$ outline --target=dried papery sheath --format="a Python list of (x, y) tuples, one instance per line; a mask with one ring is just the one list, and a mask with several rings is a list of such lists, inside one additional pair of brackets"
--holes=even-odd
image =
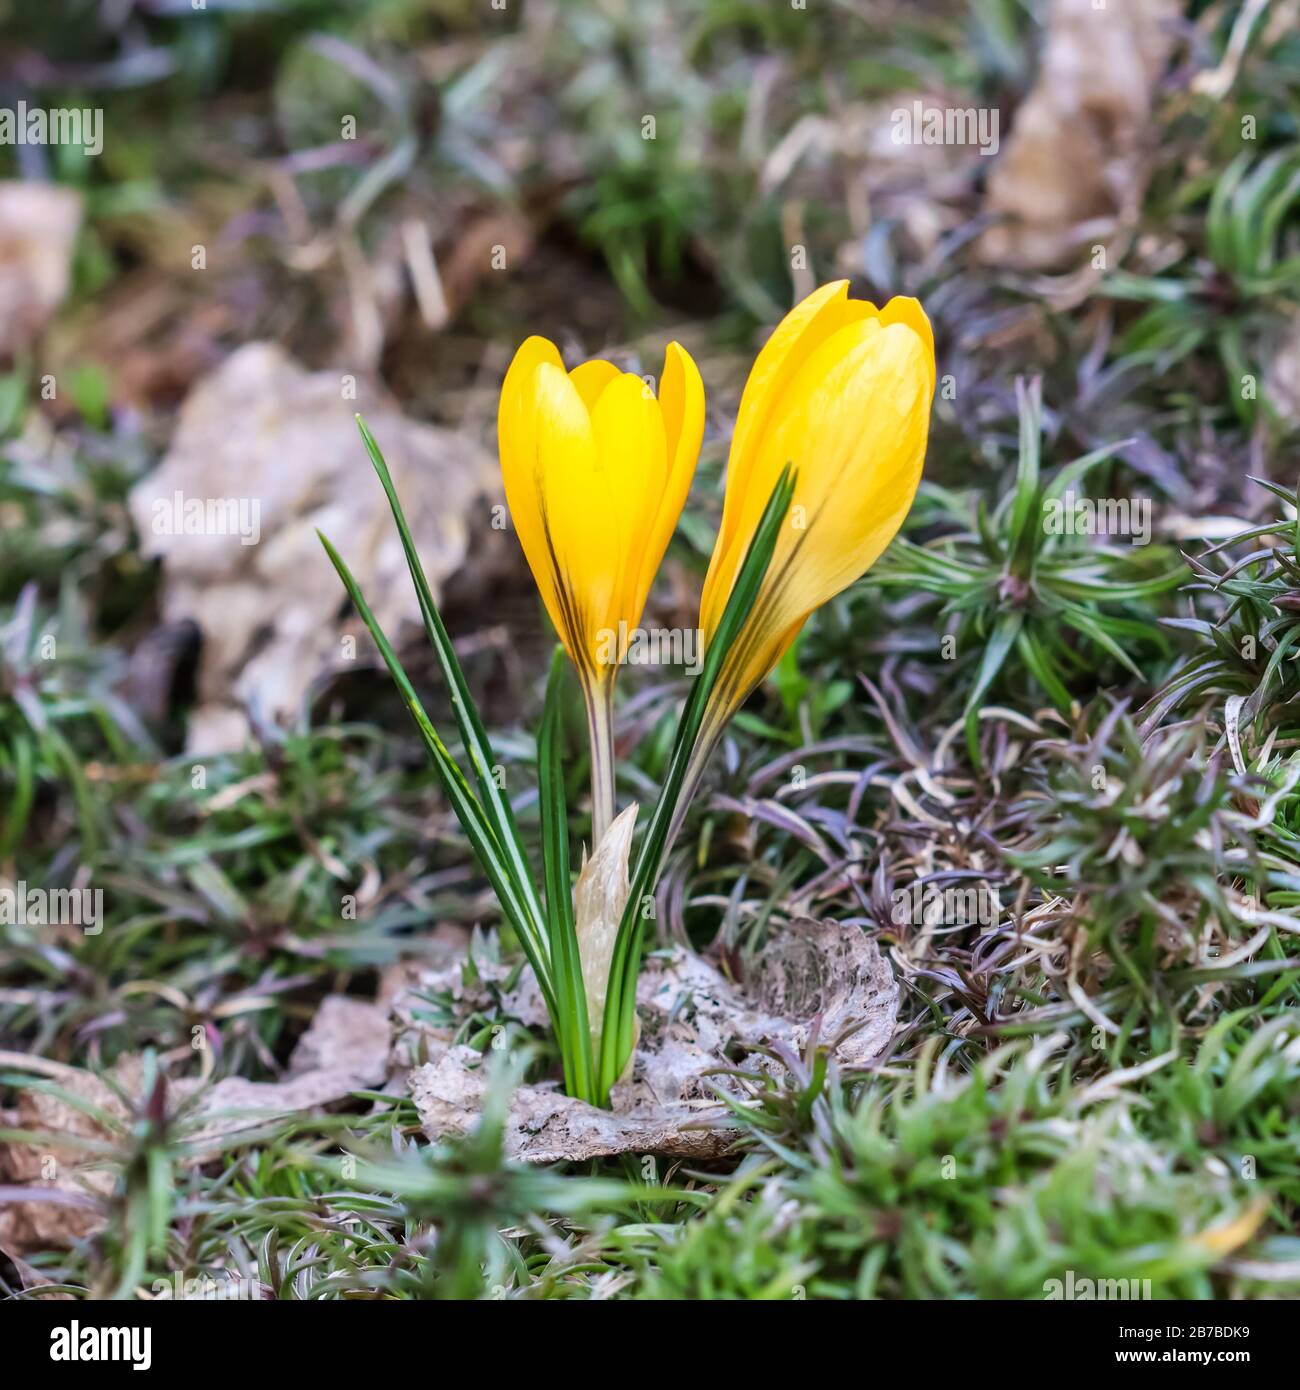
[(629, 861), (638, 808), (635, 802), (619, 814), (590, 857), (584, 862), (574, 890), (574, 908), (577, 937), (591, 1025), (593, 1051), (598, 1052), (611, 961), (618, 930), (630, 891)]

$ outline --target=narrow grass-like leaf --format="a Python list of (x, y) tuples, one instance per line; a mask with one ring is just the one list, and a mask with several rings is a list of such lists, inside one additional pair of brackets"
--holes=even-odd
[(509, 798), (493, 776), (496, 759), (451, 642), (434, 600), (392, 479), (379, 446), (360, 415), (357, 424), (373, 466), (386, 493), (417, 594), (426, 632), (441, 666), (462, 741), (480, 791), (482, 803), (495, 832), (521, 898), (540, 931), (542, 913)]
[(484, 810), (429, 719), (411, 683), (345, 562), (323, 534), (317, 533), (349, 595), (377, 645), (424, 742), (444, 790), (498, 898), (504, 914), (514, 928), (534, 970), (549, 1010), (555, 1015), (555, 1003), (547, 943), (517, 893), (513, 874)]
[(1027, 668), (1044, 689), (1058, 710), (1067, 713), (1070, 706), (1070, 695), (1055, 673), (1052, 663), (1042, 649), (1031, 628), (1022, 625), (1016, 635), (1016, 646)]
[(978, 718), (982, 697), (1000, 670), (1017, 639), (1024, 618), (1023, 611), (1016, 610), (1001, 616), (986, 647), (966, 702), (965, 715), (965, 736), (972, 761), (978, 767), (980, 763), (978, 744)]
[(568, 1094), (594, 1101), (594, 1064), (589, 1014), (574, 917), (562, 751), (562, 701), (567, 668), (564, 647), (557, 645), (552, 659), (538, 749), (539, 790), (548, 932), (558, 1014), (554, 1020), (563, 1056)]
[(1019, 456), (1016, 485), (1010, 520), (1009, 549), (1013, 571), (1018, 574), (1022, 572), (1019, 566), (1035, 550), (1032, 533), (1034, 528), (1042, 525), (1039, 479), (1041, 424), (1041, 382), (1037, 379), (1027, 385), (1019, 378), (1016, 387), (1020, 410)]

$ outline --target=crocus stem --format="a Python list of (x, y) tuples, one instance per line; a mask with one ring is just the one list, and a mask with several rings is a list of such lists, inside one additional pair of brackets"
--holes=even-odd
[(600, 844), (613, 820), (615, 811), (613, 709), (613, 680), (600, 680), (587, 688), (586, 699), (591, 760), (592, 828), (593, 849)]

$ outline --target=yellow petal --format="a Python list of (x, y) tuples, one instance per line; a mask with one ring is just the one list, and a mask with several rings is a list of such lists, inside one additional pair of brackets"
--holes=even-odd
[(601, 359), (593, 359), (581, 364), (570, 373), (570, 378), (583, 400), (589, 412), (593, 410), (601, 393), (608, 384), (620, 375), (619, 369), (612, 363)]
[(555, 618), (555, 585), (542, 528), (540, 479), (537, 466), (535, 375), (544, 363), (562, 369), (560, 356), (554, 345), (544, 338), (534, 336), (527, 339), (516, 352), (502, 386), (498, 412), (498, 442), (507, 504), (514, 526), (548, 612)]
[(666, 350), (659, 395), (665, 433), (667, 464), (666, 482), (649, 525), (632, 603), (639, 619), (649, 591), (677, 524), (694, 476), (704, 429), (705, 401), (703, 384), (696, 364), (680, 343), (672, 342)]
[[(877, 320), (869, 319), (841, 327), (818, 345), (803, 361), (787, 383), (776, 409), (772, 411), (767, 431), (751, 451), (744, 489), (737, 489), (733, 511), (733, 531), (727, 542), (720, 534), (702, 606), (702, 622), (707, 640), (716, 628), (746, 552), (780, 472), (790, 462), (800, 471), (790, 513), (791, 521), (778, 540), (778, 554), (802, 515), (807, 516), (811, 497), (820, 495), (835, 465), (819, 435), (815, 446), (809, 431), (820, 429), (823, 422), (809, 413), (810, 399), (820, 391), (822, 407), (837, 413), (849, 404), (841, 394), (853, 384), (855, 366), (866, 352), (866, 344), (881, 331)], [(855, 396), (851, 410), (858, 410)]]
[(641, 615), (637, 592), (650, 525), (664, 494), (668, 467), (662, 410), (652, 391), (640, 377), (623, 373), (603, 388), (591, 419), (600, 469), (609, 495), (607, 522), (614, 535), (615, 559), (605, 621), (608, 628), (616, 632), (620, 621), (634, 628)]
[(600, 468), (590, 418), (578, 390), (563, 369), (552, 346), (532, 339), (522, 347), (503, 387), (499, 424), (502, 467), (508, 506), (527, 559), (557, 633), (579, 668), (589, 672), (595, 633), (608, 607), (615, 569), (616, 539), (611, 533), (608, 483)]
[(924, 457), (934, 380), (933, 346), (928, 323), (915, 301), (895, 300), (889, 313), (864, 317), (842, 315), (838, 326), (800, 354), (767, 415), (763, 434), (748, 449), (744, 487), (735, 490), (728, 477), (728, 499), (732, 504), (732, 534), (718, 539), (700, 612), (707, 641), (712, 636), (776, 479), (787, 462), (798, 470), (797, 486), (765, 580), (745, 628), (725, 662), (710, 723), (729, 716), (779, 658), (811, 612), (853, 582), (871, 566), (896, 533), (914, 499)]
[[(841, 330), (816, 352), (790, 386), (788, 411), (764, 442), (755, 473), (772, 487), (786, 458), (793, 459), (800, 472), (789, 523), (782, 529), (772, 567), (775, 575), (789, 562), (772, 619), (781, 629), (820, 606), (863, 574), (877, 559), (902, 524), (918, 487), (928, 434), (931, 388), (926, 345), (910, 327), (872, 323)], [(761, 512), (762, 498), (755, 508), (755, 526)]]
[(1217, 1258), (1223, 1258), (1248, 1242), (1255, 1234), (1267, 1214), (1270, 1204), (1267, 1198), (1261, 1198), (1245, 1208), (1236, 1216), (1200, 1232), (1191, 1238), (1191, 1243), (1207, 1251)]
[(588, 678), (612, 679), (610, 635), (617, 635), (619, 624), (638, 626), (649, 588), (686, 497), (698, 454), (704, 419), (703, 387), (696, 366), (677, 343), (668, 347), (661, 386), (669, 416), (646, 382), (596, 358), (566, 373), (554, 344), (534, 336), (521, 345), (502, 385), (498, 424), (503, 476), (508, 504), (523, 549), (553, 623), (571, 657)]
[(533, 335), (526, 339), (517, 350), (508, 370), (502, 386), (501, 406), (504, 410), (508, 400), (517, 403), (525, 383), (530, 382), (537, 368), (546, 361), (562, 370), (562, 361), (556, 346), (544, 337)]
[(608, 470), (601, 454), (594, 425), (572, 381), (560, 370), (544, 364), (537, 373), (539, 448), (543, 477), (543, 516), (552, 548), (560, 593), (575, 648), (574, 658), (580, 665), (590, 662), (598, 631), (605, 623), (615, 589), (619, 564), (618, 510)]
[[(827, 338), (847, 325), (874, 319), (878, 312), (872, 303), (847, 299), (848, 281), (839, 281), (820, 287), (791, 310), (772, 333), (755, 360), (744, 389), (729, 454), (722, 523), (704, 588), (706, 609), (720, 613), (718, 589), (722, 581), (716, 571), (734, 547), (738, 532), (742, 532), (739, 514), (741, 501), (753, 488), (752, 470), (757, 448), (766, 433), (774, 411), (779, 409), (786, 387), (812, 352)], [(721, 597), (722, 604), (730, 590), (729, 580)]]
[(914, 298), (905, 296), (895, 296), (884, 306), (879, 315), (881, 323), (886, 326), (896, 323), (905, 324), (916, 332), (926, 346), (930, 373), (930, 391), (933, 396), (936, 373), (936, 363), (932, 325), (919, 301)]
[[(876, 304), (848, 297), (848, 279), (837, 279), (803, 299), (779, 322), (755, 359), (742, 393), (727, 463), (727, 491), (724, 497), (719, 542), (728, 547), (736, 534), (736, 499), (749, 490), (749, 473), (756, 449), (789, 381), (819, 344), (846, 324), (876, 317)], [(707, 589), (713, 576), (711, 570), (704, 583)]]
[(705, 409), (704, 389), (698, 368), (690, 355), (680, 343), (673, 341), (667, 347), (660, 381), (659, 398), (663, 413), (669, 457), (674, 468), (686, 466), (693, 470), (702, 439)]

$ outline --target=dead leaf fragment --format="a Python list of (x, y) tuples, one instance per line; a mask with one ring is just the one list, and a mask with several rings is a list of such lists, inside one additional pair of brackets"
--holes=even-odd
[[(716, 1073), (775, 1043), (802, 1050), (816, 1027), (819, 1039), (833, 1044), (840, 1067), (863, 1068), (883, 1052), (893, 1031), (899, 993), (891, 972), (874, 941), (856, 927), (803, 919), (791, 923), (770, 943), (754, 982), (746, 990), (727, 980), (709, 961), (680, 948), (648, 958), (637, 987), (642, 1034), (630, 1077), (614, 1089), (613, 1108), (604, 1112), (547, 1086), (521, 1085), (511, 1099), (505, 1143), (509, 1157), (530, 1162), (580, 1161), (632, 1152), (698, 1160), (722, 1157), (734, 1138), (728, 1111), (714, 1088), (729, 1083)], [(479, 1120), (486, 1080), (479, 1052), (450, 1044), (445, 1036), (424, 1035), (424, 1051), (431, 1059), (411, 1072), (408, 1083), (426, 1134), (433, 1140), (468, 1133)], [(757, 1065), (771, 1064), (756, 1053)]]
[(240, 1131), (256, 1128), (277, 1117), (339, 1102), (355, 1092), (381, 1086), (388, 1073), (390, 1025), (388, 1007), (347, 996), (329, 996), (323, 999), (311, 1026), (296, 1045), (286, 1078), (265, 1083), (234, 1076), (217, 1081), (201, 1098), (201, 1115), (208, 1120), (191, 1139), (202, 1155), (204, 1144)]
[[(110, 1085), (94, 1073), (60, 1065), (51, 1077), (47, 1066), (40, 1069), (65, 1096), (44, 1089), (24, 1088), (19, 1093), (10, 1128), (33, 1132), (32, 1142), (10, 1141), (0, 1145), (0, 1182), (10, 1187), (37, 1189), (32, 1198), (0, 1203), (0, 1237), (13, 1252), (65, 1247), (104, 1228), (103, 1206), (117, 1183), (116, 1169), (102, 1165), (93, 1150), (77, 1140), (106, 1145), (118, 1138), (111, 1127), (73, 1102), (79, 1101), (103, 1113), (106, 1119), (126, 1122), (128, 1110)], [(138, 1057), (124, 1057), (110, 1073), (129, 1095), (141, 1083), (142, 1065)]]
[(347, 1072), (364, 1086), (382, 1081), (386, 1071), (390, 1032), (387, 1007), (349, 996), (333, 995), (323, 999), (309, 1029), (299, 1040), (290, 1059), (290, 1074), (296, 1076), (315, 1070)]
[[(132, 488), (129, 505), (146, 557), (162, 558), (165, 622), (196, 622), (203, 635), (198, 708), (191, 723), (191, 753), (227, 752), (247, 735), (242, 711), (253, 707), (269, 720), (294, 716), (313, 681), (325, 671), (349, 666), (342, 655), (344, 593), (319, 541), (317, 527), (339, 547), (389, 636), (399, 640), (402, 623), (419, 624), (418, 606), (385, 496), (368, 463), (343, 378), (336, 372), (308, 372), (273, 343), (242, 346), (189, 393), (181, 409), (172, 445), (159, 467)], [(366, 419), (388, 462), (434, 594), (467, 554), (475, 505), (499, 487), (499, 478), (484, 450), (468, 436), (407, 419), (391, 404), (366, 400)]]
[(81, 197), (74, 189), (36, 182), (0, 182), (0, 358), (7, 358), (30, 347), (64, 299), (69, 289), (73, 251), (82, 216)]
[[(62, 1096), (31, 1087), (20, 1090), (16, 1111), (2, 1127), (32, 1132), (33, 1138), (0, 1144), (0, 1186), (11, 1190), (0, 1204), (0, 1240), (13, 1254), (35, 1249), (63, 1248), (104, 1228), (104, 1203), (115, 1189), (119, 1170), (76, 1142), (80, 1138), (102, 1146), (119, 1141), (122, 1135)], [(183, 1132), (192, 1162), (210, 1156), (213, 1141), (265, 1124), (270, 1119), (339, 1102), (354, 1092), (380, 1085), (387, 1075), (390, 1029), (387, 1007), (344, 996), (324, 999), (310, 1028), (299, 1041), (284, 1080), (259, 1082), (239, 1077), (225, 1077), (200, 1094), (196, 1119)], [(106, 1081), (92, 1072), (35, 1059), (25, 1059), (33, 1071), (51, 1077), (61, 1090), (125, 1124), (128, 1109)], [(128, 1096), (138, 1096), (144, 1071), (140, 1057), (128, 1056), (118, 1062), (110, 1074)], [(175, 1105), (196, 1092), (200, 1084), (190, 1077), (168, 1082), (168, 1095)], [(30, 1197), (12, 1189), (35, 1189)]]
[(843, 929), (836, 923), (806, 919), (779, 938), (772, 949), (764, 953), (754, 990), (766, 1011), (776, 1019), (789, 1022), (789, 1042), (799, 1052), (808, 1044), (815, 1019), (822, 1041), (838, 1040), (837, 1056), (842, 1067), (864, 1067), (884, 1050), (892, 1034), (898, 991), (890, 971), (874, 942), (858, 929)]
[[(0, 1245), (0, 1296), (9, 1291), (33, 1292), (54, 1284), (52, 1280), (12, 1252)], [(65, 1292), (55, 1292), (41, 1296), (53, 1301), (71, 1301), (75, 1295)]]
[[(521, 1085), (511, 1100), (506, 1147), (511, 1158), (537, 1163), (575, 1161), (630, 1152), (662, 1154), (704, 1160), (721, 1157), (734, 1137), (720, 1124), (720, 1114), (696, 1128), (687, 1128), (703, 1119), (687, 1106), (659, 1106), (643, 1089), (619, 1112), (599, 1110), (551, 1088)], [(411, 1093), (426, 1133), (432, 1138), (463, 1135), (473, 1128), (482, 1110), (487, 1081), (480, 1054), (470, 1047), (456, 1046), (411, 1075)]]
[(1009, 219), (985, 233), (978, 249), (985, 263), (1023, 270), (1059, 270), (1076, 266), (1082, 246), (1107, 242), (1137, 219), (1154, 140), (1151, 117), (1154, 90), (1169, 61), (1182, 8), (1180, 0), (1131, 0), (1099, 8), (1092, 0), (1055, 0), (1047, 20), (1047, 35), (1036, 85), (1016, 112), (1005, 152), (990, 173), (986, 211)]

